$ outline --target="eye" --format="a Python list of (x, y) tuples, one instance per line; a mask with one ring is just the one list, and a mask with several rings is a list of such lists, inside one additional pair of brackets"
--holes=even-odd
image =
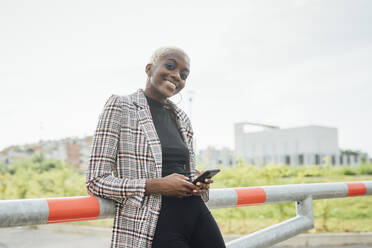
[(180, 76), (182, 80), (186, 80), (188, 76), (189, 73), (187, 72), (182, 72), (181, 71)]
[(170, 62), (170, 61), (165, 64), (165, 65), (167, 69), (171, 70), (175, 69), (175, 63), (174, 62)]

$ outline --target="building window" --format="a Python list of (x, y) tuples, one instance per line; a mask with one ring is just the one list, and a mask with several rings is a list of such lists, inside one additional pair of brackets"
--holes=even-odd
[(331, 160), (332, 165), (335, 165), (336, 163), (335, 159), (335, 155), (332, 155)]
[(315, 156), (315, 164), (318, 165), (320, 164), (320, 156), (321, 155), (317, 154)]
[(343, 157), (344, 156), (340, 155), (340, 164), (343, 165), (344, 164)]
[(291, 156), (287, 155), (285, 157), (285, 164), (290, 165), (290, 157)]
[(347, 155), (347, 164), (350, 165), (350, 155)]
[(298, 155), (298, 163), (299, 165), (303, 165), (304, 163), (304, 156), (305, 155), (302, 154)]

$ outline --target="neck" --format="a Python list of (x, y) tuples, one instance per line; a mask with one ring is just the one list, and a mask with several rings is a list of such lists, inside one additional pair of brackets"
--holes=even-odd
[(147, 85), (144, 91), (144, 94), (148, 97), (159, 102), (166, 104), (168, 101), (168, 99), (149, 87), (149, 85)]

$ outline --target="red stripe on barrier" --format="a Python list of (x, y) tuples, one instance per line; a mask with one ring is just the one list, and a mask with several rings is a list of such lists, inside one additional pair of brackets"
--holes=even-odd
[(88, 197), (78, 197), (58, 199), (59, 198), (53, 199), (46, 199), (49, 207), (49, 214), (47, 224), (65, 222), (75, 221), (90, 220), (97, 219), (99, 215), (100, 208), (99, 207), (99, 200), (95, 197), (90, 196)]
[(261, 204), (265, 202), (266, 200), (266, 194), (263, 188), (235, 188), (238, 198), (236, 206), (240, 206), (253, 205), (257, 204)]
[(364, 183), (354, 182), (349, 182), (351, 183), (346, 183), (346, 184), (348, 188), (348, 192), (347, 196), (356, 196), (365, 195), (367, 191), (367, 189)]

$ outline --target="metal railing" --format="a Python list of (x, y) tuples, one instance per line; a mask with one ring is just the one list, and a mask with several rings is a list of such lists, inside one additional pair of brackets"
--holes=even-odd
[[(246, 247), (268, 247), (292, 237), (314, 227), (314, 222), (312, 204), (312, 200), (359, 196), (372, 195), (372, 181), (363, 181), (365, 182), (298, 184), (254, 187), (214, 189), (210, 190), (210, 198), (207, 204), (209, 208), (220, 208), (239, 207), (253, 205), (287, 202), (295, 202), (296, 206), (296, 216), (290, 219), (272, 226), (242, 237), (227, 243), (227, 247), (231, 248)], [(6, 227), (32, 225), (99, 219), (114, 217), (114, 210), (115, 206), (112, 201), (96, 197), (88, 196), (84, 197), (75, 197), (44, 199), (0, 200), (0, 227)]]

